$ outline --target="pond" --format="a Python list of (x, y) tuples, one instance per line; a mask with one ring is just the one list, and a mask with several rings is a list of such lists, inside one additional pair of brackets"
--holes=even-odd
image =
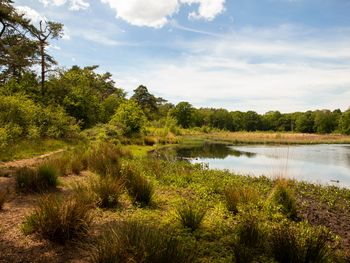
[(270, 177), (274, 177), (281, 176), (316, 183), (331, 185), (336, 185), (342, 187), (350, 187), (350, 145), (334, 144), (304, 145), (288, 145), (284, 146), (278, 145), (230, 145), (206, 143), (202, 145), (180, 147), (175, 149), (177, 156), (188, 160), (193, 163), (205, 163), (212, 169), (226, 169), (236, 173), (256, 176), (263, 175)]

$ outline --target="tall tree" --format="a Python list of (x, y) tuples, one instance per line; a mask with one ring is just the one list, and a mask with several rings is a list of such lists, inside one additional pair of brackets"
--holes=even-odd
[(158, 112), (158, 108), (157, 105), (158, 101), (156, 97), (153, 94), (149, 93), (149, 92), (146, 86), (141, 85), (133, 91), (135, 92), (131, 98), (131, 99), (136, 101), (141, 107), (148, 119), (154, 119), (154, 115)]
[(50, 21), (40, 21), (39, 27), (31, 27), (31, 31), (32, 35), (36, 38), (38, 44), (40, 57), (41, 73), (41, 91), (43, 96), (45, 93), (44, 85), (45, 87), (46, 74), (49, 70), (51, 66), (57, 64), (53, 57), (49, 55), (46, 51), (46, 47), (48, 46), (48, 39), (58, 39), (62, 37), (63, 33), (63, 24)]
[(194, 109), (190, 103), (186, 102), (181, 102), (177, 104), (173, 110), (172, 108), (171, 115), (178, 121), (176, 122), (184, 128), (188, 128), (191, 126), (192, 122), (192, 117), (194, 110)]

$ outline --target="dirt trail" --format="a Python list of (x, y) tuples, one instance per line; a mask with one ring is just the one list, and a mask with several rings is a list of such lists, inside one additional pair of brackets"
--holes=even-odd
[(36, 164), (42, 160), (56, 154), (63, 152), (66, 149), (61, 149), (54, 151), (38, 156), (32, 158), (24, 159), (17, 160), (8, 162), (0, 162), (0, 169), (10, 169), (19, 168), (27, 166), (32, 166)]

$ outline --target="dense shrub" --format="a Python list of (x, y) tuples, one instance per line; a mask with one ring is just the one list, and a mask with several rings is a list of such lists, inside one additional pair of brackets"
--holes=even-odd
[(202, 222), (207, 210), (202, 206), (192, 203), (185, 203), (178, 207), (176, 213), (179, 220), (184, 227), (189, 229), (192, 231), (194, 231), (199, 228)]
[(180, 263), (193, 262), (194, 258), (194, 252), (176, 239), (167, 235), (165, 231), (154, 226), (144, 224), (137, 221), (127, 221), (125, 222), (116, 222), (110, 225), (99, 238), (99, 239), (90, 246), (91, 261), (94, 263), (103, 263), (108, 262), (112, 263), (127, 262), (158, 263)]
[(19, 191), (26, 192), (41, 192), (56, 188), (58, 181), (58, 173), (57, 169), (53, 166), (48, 164), (41, 164), (38, 168), (34, 169), (26, 167), (22, 168), (17, 171), (15, 175), (16, 183), (16, 187)]
[(86, 234), (92, 222), (92, 216), (91, 207), (86, 203), (84, 199), (81, 199), (76, 196), (69, 196), (65, 199), (61, 199), (53, 194), (48, 196), (44, 196), (39, 202), (39, 206), (26, 220), (22, 228), (25, 234), (37, 233), (46, 239), (60, 243), (64, 243), (70, 240), (80, 238)]

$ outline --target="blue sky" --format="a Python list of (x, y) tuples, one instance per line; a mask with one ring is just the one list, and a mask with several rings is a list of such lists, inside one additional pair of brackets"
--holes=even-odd
[(51, 42), (50, 52), (58, 61), (60, 66), (67, 68), (76, 64), (80, 66), (99, 65), (101, 72), (110, 71), (118, 87), (125, 89), (130, 94), (140, 84), (146, 85), (151, 93), (164, 98), (175, 104), (181, 101), (188, 101), (197, 107), (208, 107), (225, 108), (231, 110), (254, 110), (261, 113), (271, 110), (279, 110), (283, 112), (302, 111), (325, 108), (346, 110), (350, 105), (350, 0), (173, 0), (15, 0), (15, 6), (36, 22), (43, 18), (63, 23), (65, 27), (65, 34), (62, 40)]

